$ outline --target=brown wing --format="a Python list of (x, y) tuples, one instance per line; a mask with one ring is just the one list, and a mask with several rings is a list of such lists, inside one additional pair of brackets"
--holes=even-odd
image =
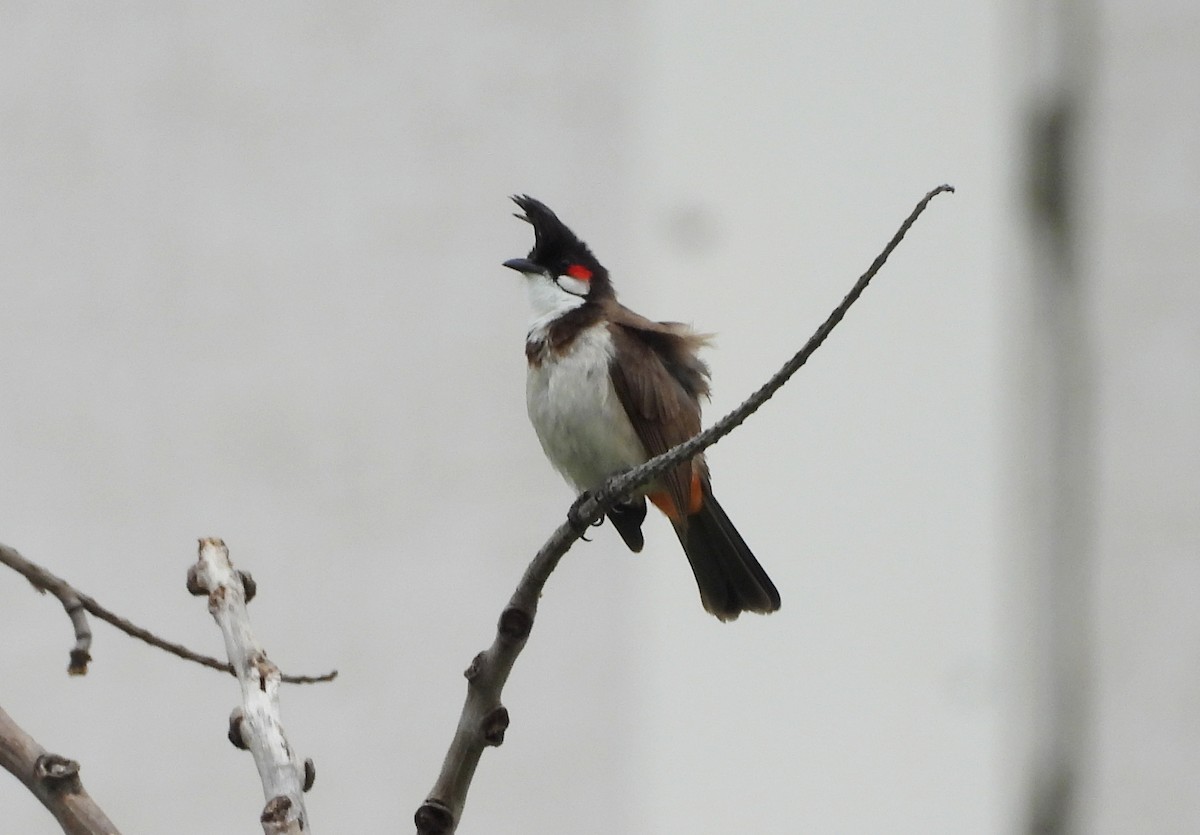
[[(610, 372), (615, 391), (648, 455), (656, 456), (700, 432), (700, 398), (708, 395), (708, 368), (697, 356), (698, 349), (707, 342), (707, 337), (695, 333), (682, 324), (652, 322), (615, 303), (608, 312), (616, 357)], [(692, 463), (685, 462), (666, 475), (662, 480), (676, 507), (682, 510), (688, 508), (692, 479)]]

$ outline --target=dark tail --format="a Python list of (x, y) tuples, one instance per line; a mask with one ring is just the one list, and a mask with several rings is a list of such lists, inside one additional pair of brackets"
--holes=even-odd
[(642, 496), (635, 499), (616, 504), (606, 514), (630, 550), (636, 553), (642, 550), (644, 543), (644, 539), (641, 528), (647, 512), (646, 501)]
[(704, 608), (722, 621), (734, 620), (743, 612), (769, 613), (780, 609), (781, 601), (777, 589), (712, 494), (706, 482), (703, 486), (704, 502), (701, 511), (688, 517), (686, 527), (678, 526), (676, 530), (695, 576)]

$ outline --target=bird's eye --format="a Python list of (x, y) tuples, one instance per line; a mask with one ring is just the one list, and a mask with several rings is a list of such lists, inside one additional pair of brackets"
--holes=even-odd
[(592, 271), (586, 267), (580, 264), (569, 264), (565, 270), (565, 274), (581, 281), (589, 281), (592, 277)]

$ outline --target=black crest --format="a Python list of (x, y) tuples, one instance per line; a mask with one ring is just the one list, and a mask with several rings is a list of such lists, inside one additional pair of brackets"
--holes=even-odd
[(535, 243), (528, 256), (530, 260), (558, 274), (563, 274), (570, 265), (577, 264), (585, 267), (593, 274), (592, 283), (594, 288), (603, 285), (607, 286), (607, 272), (587, 247), (557, 216), (550, 208), (540, 201), (527, 195), (516, 195), (511, 198), (524, 213), (514, 215), (531, 224), (535, 234)]

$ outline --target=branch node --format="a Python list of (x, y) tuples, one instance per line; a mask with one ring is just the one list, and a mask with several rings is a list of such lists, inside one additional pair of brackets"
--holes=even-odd
[(260, 822), (266, 825), (280, 825), (286, 822), (292, 805), (292, 800), (285, 795), (277, 795), (267, 802), (260, 817)]
[(249, 572), (242, 570), (237, 570), (236, 573), (241, 580), (243, 585), (245, 602), (248, 604), (253, 600), (257, 593), (257, 585), (252, 576)]
[(243, 710), (240, 706), (231, 711), (227, 736), (232, 745), (240, 750), (248, 750), (249, 747), (243, 734), (243, 725), (245, 718)]
[(54, 754), (47, 753), (38, 757), (34, 765), (34, 773), (36, 778), (42, 782), (52, 791), (62, 793), (75, 793), (83, 790), (79, 777), (80, 766), (76, 761)]
[(449, 808), (438, 801), (430, 799), (425, 802), (417, 811), (414, 817), (418, 835), (443, 835), (452, 831), (454, 823), (453, 815)]
[(74, 676), (86, 675), (88, 666), (92, 658), (86, 650), (78, 649), (73, 649), (70, 653), (70, 659), (68, 669), (68, 674)]
[(503, 743), (505, 734), (510, 722), (507, 709), (501, 705), (492, 710), (484, 719), (482, 725), (482, 733), (487, 744), (494, 747), (499, 746)]
[(192, 565), (188, 569), (186, 577), (186, 589), (188, 593), (194, 596), (204, 596), (208, 594), (208, 589), (201, 585), (197, 571), (196, 566)]
[(523, 642), (528, 636), (532, 628), (533, 620), (533, 615), (523, 609), (511, 605), (503, 611), (499, 621), (498, 628), (499, 634), (505, 639), (512, 642)]
[(467, 669), (464, 671), (464, 675), (468, 682), (473, 682), (482, 674), (486, 661), (486, 651), (481, 651), (475, 655)]

